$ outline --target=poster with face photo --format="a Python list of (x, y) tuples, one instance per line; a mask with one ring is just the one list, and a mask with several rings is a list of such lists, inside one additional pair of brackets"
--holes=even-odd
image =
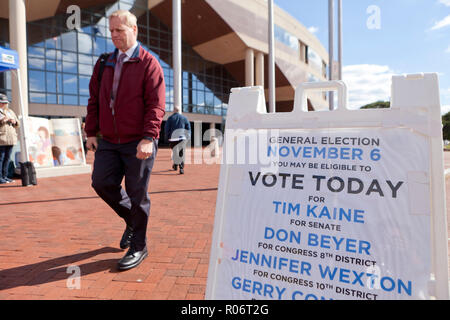
[(52, 119), (51, 121), (53, 130), (52, 135), (53, 144), (52, 149), (54, 165), (56, 166), (65, 165), (74, 165), (83, 164), (84, 162), (80, 128), (79, 119)]
[(51, 137), (51, 125), (49, 120), (44, 118), (34, 117), (27, 117), (27, 127), (28, 135), (27, 133), (29, 159), (28, 160), (34, 163), (35, 167), (49, 167), (53, 166), (52, 146)]

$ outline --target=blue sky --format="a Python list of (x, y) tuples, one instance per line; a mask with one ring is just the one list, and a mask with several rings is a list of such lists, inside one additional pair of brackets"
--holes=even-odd
[[(343, 0), (343, 67), (344, 79), (349, 88), (349, 99), (350, 107), (354, 108), (360, 105), (378, 100), (390, 100), (390, 80), (392, 75), (397, 74), (429, 72), (439, 73), (441, 103), (443, 112), (450, 111), (450, 0)], [(289, 13), (314, 33), (328, 51), (328, 0), (274, 0), (275, 4)], [(377, 16), (375, 9), (379, 12), (380, 20), (374, 20)]]

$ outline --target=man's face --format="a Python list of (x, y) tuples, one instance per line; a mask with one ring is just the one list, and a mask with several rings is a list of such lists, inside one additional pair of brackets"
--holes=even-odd
[(109, 27), (111, 34), (112, 40), (116, 48), (124, 52), (130, 48), (135, 44), (137, 37), (137, 26), (130, 27), (124, 23), (123, 19), (116, 17), (111, 17), (109, 21)]

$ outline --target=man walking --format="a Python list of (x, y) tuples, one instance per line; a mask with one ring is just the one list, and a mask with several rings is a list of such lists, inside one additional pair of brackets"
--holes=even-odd
[(190, 127), (190, 123), (186, 117), (180, 113), (180, 109), (178, 107), (174, 107), (174, 112), (167, 120), (165, 126), (165, 137), (169, 142), (169, 144), (172, 150), (172, 155), (173, 165), (172, 167), (176, 172), (179, 165), (180, 170), (180, 174), (184, 174), (185, 156), (185, 151), (187, 140), (189, 140), (191, 128)]
[[(160, 128), (165, 111), (165, 84), (162, 69), (156, 58), (137, 43), (137, 19), (131, 12), (119, 9), (109, 16), (109, 27), (116, 50), (107, 57), (102, 75), (99, 79), (100, 59), (95, 66), (89, 87), (90, 97), (88, 102), (85, 131), (88, 137), (86, 143), (87, 148), (96, 152), (92, 177), (92, 186), (97, 193), (127, 224), (120, 243), (121, 249), (130, 249), (118, 263), (119, 270), (126, 270), (138, 266), (147, 256), (146, 235), (148, 219), (150, 211), (150, 199), (148, 195), (149, 179), (156, 155)], [(125, 191), (121, 186), (122, 178), (125, 178)], [(99, 132), (103, 138), (97, 142), (96, 136)]]

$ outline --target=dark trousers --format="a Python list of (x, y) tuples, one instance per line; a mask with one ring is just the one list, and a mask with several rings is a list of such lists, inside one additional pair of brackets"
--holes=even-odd
[(12, 150), (13, 146), (11, 145), (7, 145), (9, 146), (0, 146), (0, 178), (7, 178), (8, 176), (8, 166), (10, 161), (10, 157)]
[(182, 140), (180, 141), (169, 141), (169, 145), (172, 150), (172, 156), (173, 164), (178, 165), (181, 167), (179, 168), (184, 168), (185, 156), (184, 152), (185, 150), (187, 141), (186, 140)]
[[(114, 144), (104, 140), (100, 140), (95, 156), (94, 167), (92, 175), (92, 186), (99, 196), (121, 217), (125, 220), (126, 224), (133, 229), (133, 237), (131, 243), (137, 251), (141, 251), (146, 245), (146, 235), (148, 219), (150, 212), (150, 198), (148, 194), (148, 188), (151, 171), (152, 170), (157, 151), (158, 140), (153, 142), (154, 151), (151, 157), (145, 160), (140, 160), (136, 158), (137, 148), (139, 141), (123, 144)], [(125, 178), (125, 191), (121, 185), (122, 179)]]

